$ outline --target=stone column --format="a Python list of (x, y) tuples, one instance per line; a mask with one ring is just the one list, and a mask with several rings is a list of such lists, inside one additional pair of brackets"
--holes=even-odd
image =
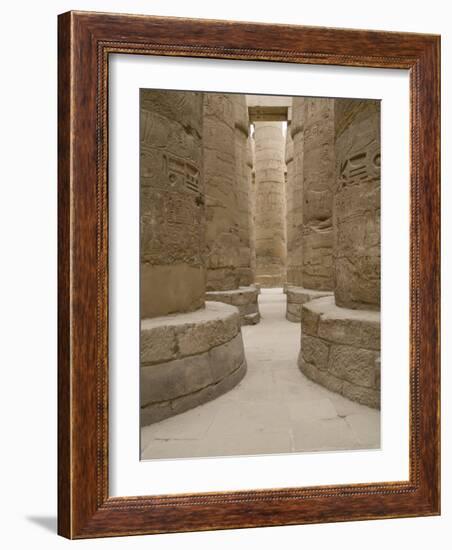
[(249, 132), (249, 126), (248, 111), (245, 96), (240, 94), (232, 94), (234, 109), (235, 135), (235, 149), (236, 171), (238, 226), (240, 246), (239, 251), (239, 262), (238, 266), (239, 286), (250, 286), (254, 281), (253, 274), (251, 268), (251, 249), (250, 238), (251, 232), (250, 217), (251, 209), (250, 198), (251, 184), (249, 174), (248, 144)]
[(333, 280), (332, 250), (333, 242), (332, 213), (335, 163), (334, 148), (334, 100), (319, 98), (307, 98), (293, 97), (291, 133), (293, 141), (293, 181), (291, 186), (292, 220), (292, 232), (290, 244), (290, 261), (292, 265), (291, 274), (286, 291), (287, 299), (287, 319), (294, 322), (300, 322), (302, 304), (310, 300), (331, 294), (334, 285)]
[(335, 297), (338, 306), (356, 309), (364, 309), (379, 310), (380, 306), (380, 129), (380, 103), (376, 101), (341, 100), (337, 102), (336, 127), (338, 178), (335, 199), (336, 228), (335, 265), (336, 282)]
[(332, 291), (334, 287), (333, 276), (333, 228), (332, 224), (333, 202), (333, 191), (335, 184), (334, 120), (334, 100), (321, 98), (305, 98), (304, 105), (303, 204), (302, 209), (303, 235), (302, 239), (303, 259), (303, 266), (302, 277), (303, 287), (310, 289)]
[(141, 174), (140, 187), (141, 209), (141, 294), (140, 306), (142, 318), (196, 310), (204, 305), (205, 279), (205, 227), (204, 188), (202, 174), (202, 94), (143, 91), (141, 95)]
[(287, 279), (286, 284), (290, 284), (292, 273), (292, 256), (291, 254), (293, 230), (292, 225), (292, 201), (293, 175), (293, 141), (290, 134), (290, 122), (287, 126), (285, 145), (285, 186), (286, 208), (286, 273)]
[(249, 215), (249, 188), (247, 174), (247, 165), (248, 114), (244, 95), (207, 93), (204, 96), (204, 162), (207, 205), (207, 300), (218, 301), (236, 306), (239, 310), (242, 324), (256, 324), (260, 318), (258, 311), (258, 289), (252, 285)]
[(141, 424), (146, 425), (186, 410), (222, 394), (240, 381), (247, 371), (240, 328), (240, 320), (236, 308), (223, 304), (204, 302), (205, 290), (205, 244), (206, 216), (203, 171), (203, 93), (142, 90), (141, 95), (140, 177), (141, 275), (140, 285), (141, 331), (140, 388)]
[(247, 141), (247, 175), (249, 183), (249, 215), (250, 237), (250, 254), (251, 258), (250, 262), (252, 274), (252, 280), (255, 281), (256, 266), (255, 221), (255, 188), (254, 151), (255, 147), (254, 142), (254, 138), (250, 135)]
[(234, 106), (231, 94), (205, 93), (204, 100), (203, 129), (204, 133), (204, 164), (206, 195), (207, 219), (207, 290), (212, 291), (236, 289), (239, 285), (239, 274), (238, 270), (240, 242), (239, 236), (237, 182), (235, 149)]
[(265, 287), (272, 287), (283, 286), (286, 280), (286, 242), (285, 217), (284, 153), (284, 139), (282, 131), (282, 122), (255, 122), (255, 145), (256, 201), (255, 221), (256, 241), (256, 282)]
[(334, 296), (317, 299), (303, 305), (301, 350), (299, 360), (300, 369), (311, 379), (355, 401), (376, 408), (380, 406), (380, 172), (380, 103), (372, 100), (335, 100), (335, 127), (336, 179), (334, 198), (334, 225), (335, 233), (334, 252), (336, 283)]
[(288, 128), (287, 147), (287, 153), (290, 158), (290, 151), (291, 149), (292, 162), (290, 190), (291, 213), (290, 211), (291, 223), (290, 262), (291, 263), (290, 278), (288, 278), (288, 283), (298, 287), (302, 287), (302, 233), (303, 179), (304, 173), (303, 169), (304, 153), (304, 98), (293, 97), (292, 102), (292, 121)]
[[(301, 286), (302, 274), (302, 257), (301, 206), (300, 193), (302, 186), (302, 178), (295, 178), (294, 144), (292, 137), (292, 125), (290, 122), (287, 128), (285, 158), (287, 172), (286, 189), (286, 210), (287, 214), (286, 218), (287, 228), (287, 286)], [(302, 162), (301, 157), (298, 161)]]

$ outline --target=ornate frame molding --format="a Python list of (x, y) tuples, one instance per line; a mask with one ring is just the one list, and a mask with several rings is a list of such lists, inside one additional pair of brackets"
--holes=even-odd
[[(440, 38), (432, 35), (278, 25), (82, 12), (69, 12), (59, 16), (58, 195), (59, 220), (58, 267), (59, 305), (58, 334), (59, 461), (58, 482), (58, 532), (69, 538), (77, 538), (386, 518), (440, 514), (439, 374), (440, 178), (439, 110)], [(408, 69), (410, 73), (411, 133), (410, 306), (410, 480), (405, 482), (313, 487), (200, 494), (138, 497), (108, 497), (108, 64), (109, 54), (116, 54), (159, 55)]]

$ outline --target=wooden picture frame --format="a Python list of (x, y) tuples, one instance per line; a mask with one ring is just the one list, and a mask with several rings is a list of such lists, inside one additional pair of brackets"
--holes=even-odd
[[(58, 137), (58, 294), (59, 304), (58, 327), (58, 533), (68, 538), (80, 538), (312, 523), (434, 515), (440, 514), (440, 375), (439, 370), (440, 208), (440, 37), (432, 35), (312, 27), (81, 12), (69, 12), (59, 16), (58, 109), (59, 122)], [(251, 60), (360, 67), (408, 69), (410, 74), (411, 137), (410, 228), (410, 471), (409, 481), (215, 493), (110, 498), (108, 488), (108, 152), (108, 73), (110, 53)]]

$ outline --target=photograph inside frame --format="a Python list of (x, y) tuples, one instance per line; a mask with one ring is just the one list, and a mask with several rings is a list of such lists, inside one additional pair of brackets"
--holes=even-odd
[(336, 451), (380, 448), (380, 100), (344, 99), (141, 89), (140, 94), (140, 386), (141, 460)]

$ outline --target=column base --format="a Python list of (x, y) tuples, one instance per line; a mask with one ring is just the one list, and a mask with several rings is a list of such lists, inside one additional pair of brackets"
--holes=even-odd
[(284, 284), (285, 280), (285, 274), (277, 274), (275, 275), (256, 275), (255, 280), (258, 285), (262, 288), (282, 288)]
[(354, 310), (336, 307), (333, 295), (311, 301), (302, 305), (301, 334), (301, 349), (298, 360), (299, 368), (308, 378), (332, 391), (336, 392), (351, 400), (373, 408), (380, 409), (380, 312), (365, 310)]
[(141, 327), (140, 398), (141, 411), (140, 420), (142, 427), (183, 412), (222, 395), (239, 383), (246, 373), (246, 363), (240, 325), (240, 318), (236, 308), (217, 302), (206, 302), (205, 308), (189, 313), (178, 314), (142, 320)]
[(210, 291), (206, 293), (206, 300), (224, 303), (235, 306), (238, 308), (242, 326), (243, 325), (254, 325), (260, 322), (260, 315), (258, 307), (258, 296), (260, 292), (260, 289), (253, 285), (246, 287), (242, 286), (237, 289), (224, 291)]
[(301, 315), (302, 305), (307, 302), (319, 298), (333, 295), (332, 291), (322, 291), (289, 285), (285, 285), (284, 290), (287, 297), (286, 318), (288, 321), (299, 323), (301, 320)]

